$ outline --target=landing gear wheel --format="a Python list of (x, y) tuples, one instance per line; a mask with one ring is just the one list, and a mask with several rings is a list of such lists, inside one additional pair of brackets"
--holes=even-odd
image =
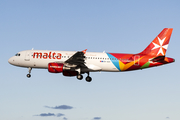
[(78, 77), (77, 78), (78, 80), (82, 80), (83, 78), (84, 77), (80, 74), (76, 76)]
[(29, 69), (29, 74), (27, 74), (27, 77), (30, 78), (31, 77), (31, 73), (30, 75), (32, 68), (31, 67), (27, 68)]
[(27, 77), (30, 78), (31, 76), (31, 74), (27, 74)]
[(88, 76), (87, 75), (86, 80), (87, 82), (91, 82), (92, 80), (92, 78)]

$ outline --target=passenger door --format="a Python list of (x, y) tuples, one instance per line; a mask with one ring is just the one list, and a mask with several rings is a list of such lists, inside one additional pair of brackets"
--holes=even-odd
[(32, 52), (27, 51), (25, 57), (25, 61), (30, 61), (30, 53)]
[(139, 66), (139, 60), (140, 56), (139, 55), (135, 55), (134, 58), (134, 65)]

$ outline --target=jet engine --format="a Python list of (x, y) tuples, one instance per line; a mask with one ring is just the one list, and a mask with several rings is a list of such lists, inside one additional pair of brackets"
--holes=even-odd
[(48, 66), (48, 71), (52, 73), (61, 73), (62, 72), (64, 76), (77, 76), (78, 74), (78, 72), (76, 71), (71, 71), (70, 68), (65, 67), (63, 63), (49, 63)]
[(63, 68), (64, 64), (60, 63), (49, 63), (48, 66), (48, 71), (52, 73), (59, 73), (63, 72)]

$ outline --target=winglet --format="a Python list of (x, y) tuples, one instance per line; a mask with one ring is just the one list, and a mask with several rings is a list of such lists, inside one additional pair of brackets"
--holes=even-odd
[(86, 49), (82, 51), (84, 54), (86, 53), (87, 49)]

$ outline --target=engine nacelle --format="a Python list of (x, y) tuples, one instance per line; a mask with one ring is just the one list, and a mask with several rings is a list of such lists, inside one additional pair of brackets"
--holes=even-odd
[(60, 63), (49, 63), (48, 66), (48, 71), (52, 73), (59, 73), (63, 72), (63, 68), (64, 64)]
[(52, 73), (61, 73), (61, 71), (63, 75), (66, 76), (77, 76), (78, 74), (78, 72), (76, 71), (71, 71), (70, 68), (65, 67), (63, 63), (49, 63), (48, 66), (48, 71)]

